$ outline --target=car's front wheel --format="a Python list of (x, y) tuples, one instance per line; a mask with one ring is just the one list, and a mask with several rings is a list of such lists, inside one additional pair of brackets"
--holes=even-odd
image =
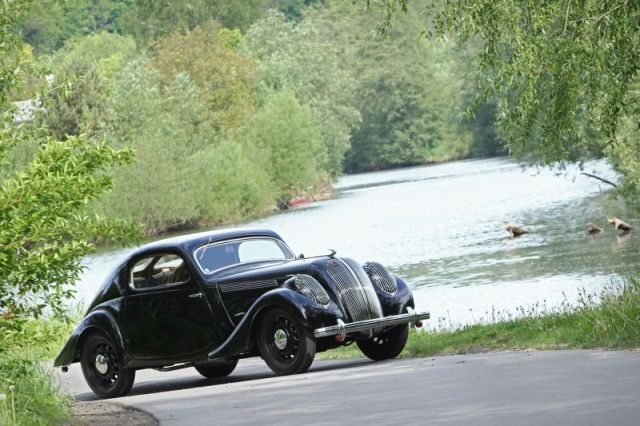
[(205, 363), (194, 365), (195, 369), (203, 376), (207, 378), (216, 378), (225, 377), (232, 373), (237, 366), (238, 360), (236, 359), (234, 360), (229, 360), (213, 361)]
[(112, 341), (104, 335), (100, 333), (91, 333), (84, 341), (81, 351), (81, 368), (86, 381), (95, 394), (102, 398), (110, 398), (119, 397), (127, 394), (132, 388), (135, 378), (135, 370), (125, 368), (122, 364), (122, 358)]
[(284, 310), (279, 308), (275, 308), (268, 311), (261, 319), (258, 329), (257, 342), (260, 353), (265, 362), (275, 373), (280, 375), (295, 374), (305, 372), (313, 362), (316, 350), (316, 342), (312, 332), (295, 317)]
[(376, 361), (395, 358), (401, 353), (405, 346), (408, 338), (408, 324), (403, 324), (391, 328), (381, 335), (368, 340), (360, 340), (356, 343), (365, 356)]

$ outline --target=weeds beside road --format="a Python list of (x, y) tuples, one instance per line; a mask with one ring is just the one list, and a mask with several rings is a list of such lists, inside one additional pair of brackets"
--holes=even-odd
[(56, 378), (43, 361), (53, 359), (72, 330), (73, 323), (51, 318), (50, 319), (14, 320), (0, 319), (0, 394), (4, 395), (4, 401), (0, 401), (0, 425), (41, 425), (60, 424), (69, 418), (72, 397), (61, 389)]
[[(493, 313), (489, 323), (469, 325), (452, 331), (443, 319), (438, 319), (438, 328), (434, 331), (412, 331), (402, 357), (418, 357), (491, 351), (535, 349), (542, 350), (576, 348), (597, 348), (624, 349), (640, 347), (640, 276), (627, 277), (623, 282), (606, 289), (598, 295), (581, 292), (577, 304), (573, 306), (566, 302), (557, 307), (540, 309), (536, 306), (518, 309), (515, 315), (508, 313)], [(330, 351), (318, 356), (327, 359), (362, 357), (362, 354), (355, 345)]]

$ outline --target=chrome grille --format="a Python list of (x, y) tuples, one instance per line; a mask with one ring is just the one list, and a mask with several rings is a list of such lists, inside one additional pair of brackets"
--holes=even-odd
[(316, 279), (311, 276), (305, 274), (301, 274), (296, 276), (295, 281), (295, 285), (297, 290), (304, 295), (317, 303), (321, 305), (327, 305), (330, 301), (329, 297), (327, 293), (322, 286)]
[(364, 269), (367, 273), (372, 282), (376, 285), (381, 289), (387, 293), (394, 294), (398, 289), (396, 281), (387, 269), (379, 263), (375, 262), (369, 262), (364, 264)]
[(277, 283), (276, 280), (260, 280), (262, 281), (241, 282), (237, 282), (221, 284), (219, 287), (222, 293), (261, 289), (268, 288), (277, 287)]
[[(376, 309), (372, 312), (367, 292), (357, 278), (357, 272), (352, 271), (342, 259), (332, 259), (326, 266), (326, 271), (331, 278), (347, 311), (352, 321), (359, 321), (376, 317), (381, 315), (377, 315)], [(377, 308), (380, 306), (378, 301)]]
[(349, 267), (355, 274), (363, 290), (369, 306), (369, 311), (370, 315), (369, 318), (377, 318), (382, 317), (382, 309), (377, 295), (368, 275), (360, 264), (354, 260), (349, 258), (341, 258), (346, 262)]

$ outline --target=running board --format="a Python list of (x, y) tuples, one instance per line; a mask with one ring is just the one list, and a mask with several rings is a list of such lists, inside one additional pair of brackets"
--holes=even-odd
[(195, 365), (192, 363), (183, 363), (185, 364), (180, 364), (162, 367), (155, 368), (153, 369), (159, 371), (163, 372), (167, 372), (181, 369), (193, 367)]

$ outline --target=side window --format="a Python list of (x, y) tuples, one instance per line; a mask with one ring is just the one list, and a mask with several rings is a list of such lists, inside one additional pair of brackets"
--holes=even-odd
[(181, 257), (174, 254), (159, 254), (138, 259), (130, 269), (130, 279), (129, 286), (133, 289), (145, 289), (170, 286), (178, 285), (187, 282), (190, 278), (190, 273), (188, 268), (184, 261)]

